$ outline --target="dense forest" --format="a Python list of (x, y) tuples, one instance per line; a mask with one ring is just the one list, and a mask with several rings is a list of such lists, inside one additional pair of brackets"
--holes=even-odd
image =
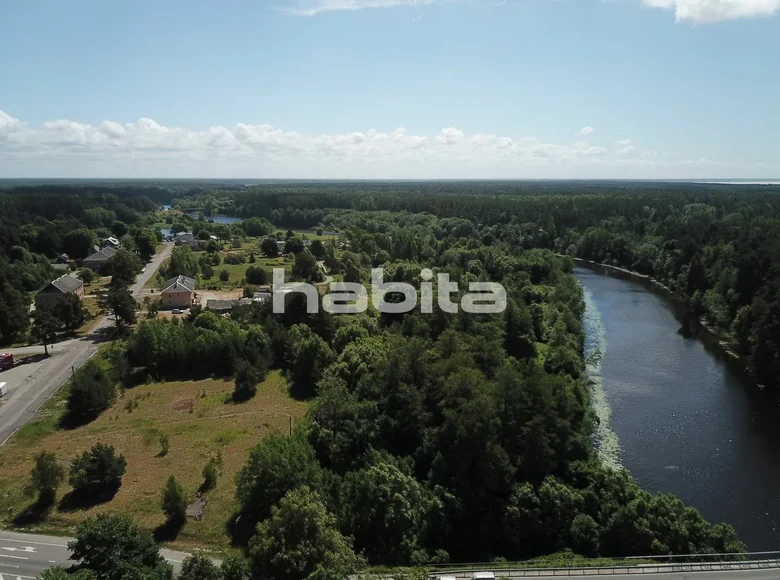
[(375, 221), (385, 211), (468, 219), (471, 234), (485, 240), (497, 240), (524, 248), (546, 248), (567, 255), (617, 266), (653, 277), (684, 298), (695, 312), (705, 317), (732, 345), (733, 351), (744, 357), (760, 382), (772, 388), (780, 387), (780, 211), (780, 188), (773, 186), (744, 186), (703, 184), (591, 182), (512, 183), (469, 182), (403, 183), (390, 182), (338, 184), (279, 184), (249, 187), (242, 192), (201, 191), (176, 202), (198, 207), (210, 206), (245, 216), (259, 216), (284, 227), (343, 227), (341, 214), (353, 209), (363, 213), (358, 223), (374, 234), (387, 234), (387, 227)]
[[(269, 304), (239, 307), (227, 318), (195, 309), (183, 320), (148, 320), (108, 352), (110, 366), (127, 388), (140, 381), (236, 376), (236, 402), (249, 398), (269, 368), (282, 369), (295, 397), (310, 401), (308, 417), (292, 434), (270, 436), (255, 447), (235, 482), (240, 517), (226, 522), (235, 543), (247, 551), (255, 578), (344, 578), (364, 565), (417, 565), (429, 562), (515, 560), (567, 550), (590, 557), (744, 551), (731, 526), (711, 524), (675, 497), (642, 491), (627, 473), (601, 466), (590, 444), (593, 422), (583, 358), (583, 291), (572, 274), (574, 256), (635, 269), (660, 279), (738, 341), (768, 385), (778, 370), (775, 258), (778, 203), (773, 193), (763, 190), (718, 191), (711, 188), (640, 185), (384, 184), (272, 184), (223, 190), (198, 188), (175, 197), (172, 204), (209, 215), (232, 213), (246, 217), (266, 235), (269, 223), (278, 228), (327, 228), (340, 234), (317, 250), (330, 273), (346, 281), (368, 282), (371, 267), (383, 267), (386, 279), (420, 286), (422, 268), (448, 274), (459, 286), (458, 303), (472, 281), (499, 282), (507, 289), (508, 307), (501, 314), (432, 313), (385, 314), (372, 308), (360, 315), (307, 314), (302, 295), (291, 294), (284, 314), (273, 314)], [(30, 217), (41, 193), (8, 191), (2, 198), (16, 219), (5, 259), (8, 268), (18, 267), (9, 249), (17, 246), (32, 254), (53, 255), (24, 237), (25, 228), (56, 231), (57, 223), (71, 219), (86, 227), (109, 227), (113, 219), (142, 224), (154, 204), (147, 195), (85, 194), (77, 210), (69, 193), (52, 194), (61, 208)], [(312, 255), (302, 246), (294, 249), (293, 276)], [(114, 214), (98, 222), (85, 222), (100, 209)], [(88, 392), (100, 392), (100, 381), (90, 379)]]

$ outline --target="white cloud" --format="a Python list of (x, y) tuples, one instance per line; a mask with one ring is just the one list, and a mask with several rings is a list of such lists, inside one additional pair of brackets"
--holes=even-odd
[(593, 127), (589, 126), (585, 126), (579, 130), (579, 134), (585, 136), (592, 134), (595, 130)]
[(308, 16), (313, 16), (323, 12), (338, 11), (354, 11), (372, 8), (387, 8), (399, 6), (421, 6), (430, 5), (436, 3), (441, 3), (448, 0), (301, 0), (296, 2), (292, 2), (290, 6), (286, 6), (282, 9), (295, 15)]
[(677, 21), (692, 21), (698, 23), (712, 23), (731, 19), (765, 17), (774, 15), (780, 8), (780, 0), (642, 0), (643, 4), (655, 8), (674, 10)]
[(434, 135), (412, 135), (403, 127), (387, 132), (375, 130), (316, 135), (284, 130), (268, 125), (239, 123), (232, 127), (216, 126), (199, 131), (165, 126), (147, 117), (125, 124), (109, 120), (93, 125), (62, 119), (43, 123), (34, 127), (0, 110), (0, 177), (202, 177), (471, 178), (652, 176), (661, 171), (684, 170), (694, 173), (703, 167), (716, 171), (719, 167), (729, 167), (730, 175), (735, 175), (734, 169), (757, 167), (749, 164), (719, 164), (702, 155), (690, 160), (675, 160), (667, 155), (648, 150), (637, 156), (632, 145), (619, 140), (613, 150), (581, 140), (571, 143), (552, 143), (533, 137), (510, 137), (486, 133), (468, 134), (455, 127), (444, 128)]
[(619, 146), (627, 146), (631, 144), (632, 143), (631, 139), (623, 139), (615, 141), (614, 145)]

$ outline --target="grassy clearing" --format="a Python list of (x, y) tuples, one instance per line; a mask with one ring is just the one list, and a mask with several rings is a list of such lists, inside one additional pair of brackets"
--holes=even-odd
[[(32, 502), (23, 493), (35, 455), (44, 450), (54, 452), (63, 463), (100, 441), (113, 445), (127, 458), (128, 465), (121, 489), (110, 502), (82, 511), (64, 512), (54, 507), (45, 521), (26, 528), (71, 533), (76, 525), (90, 515), (105, 512), (130, 514), (144, 528), (152, 530), (165, 521), (160, 506), (160, 493), (167, 478), (173, 473), (192, 498), (202, 482), (202, 469), (210, 457), (221, 451), (224, 469), (215, 489), (207, 493), (208, 504), (203, 520), (187, 522), (173, 545), (186, 549), (198, 547), (226, 550), (230, 546), (224, 526), (237, 507), (234, 497), (234, 479), (252, 447), (271, 433), (288, 433), (291, 415), (294, 421), (305, 413), (306, 403), (293, 400), (288, 395), (286, 380), (277, 372), (272, 372), (260, 386), (254, 399), (239, 405), (227, 401), (233, 387), (232, 381), (212, 380), (148, 384), (125, 391), (113, 406), (92, 423), (72, 430), (62, 430), (57, 427), (65, 408), (67, 392), (64, 388), (41, 409), (41, 417), (21, 429), (0, 451), (0, 527), (14, 527), (13, 515), (8, 514), (9, 507), (18, 515)], [(169, 436), (170, 450), (166, 456), (159, 457), (159, 439), (162, 434)], [(64, 484), (58, 495), (59, 501), (70, 489)]]

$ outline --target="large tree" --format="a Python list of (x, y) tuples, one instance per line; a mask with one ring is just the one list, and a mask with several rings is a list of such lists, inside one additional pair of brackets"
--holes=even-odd
[(132, 295), (129, 289), (125, 287), (115, 287), (99, 296), (98, 303), (102, 313), (108, 315), (113, 316), (118, 331), (124, 325), (134, 324), (136, 320), (136, 314), (139, 309), (139, 305)]
[(186, 245), (176, 247), (172, 250), (168, 265), (166, 269), (166, 276), (173, 277), (181, 275), (192, 277), (197, 276), (199, 270), (196, 256), (190, 247)]
[(33, 338), (44, 345), (45, 353), (48, 357), (48, 345), (53, 343), (56, 339), (56, 333), (59, 328), (59, 323), (48, 310), (37, 309), (34, 314), (31, 332)]
[(336, 518), (328, 512), (319, 495), (304, 485), (287, 493), (273, 510), (270, 517), (258, 525), (256, 534), (251, 540), (249, 549), (256, 576), (269, 580), (302, 580), (316, 574), (328, 573), (333, 578), (346, 578), (358, 572), (364, 566), (361, 558), (355, 554), (348, 539), (341, 535), (336, 526)]
[(136, 527), (129, 516), (102, 514), (88, 518), (77, 527), (75, 540), (69, 543), (73, 559), (81, 562), (81, 567), (94, 572), (100, 580), (125, 580), (132, 578), (167, 580), (172, 579), (172, 570), (160, 554), (152, 536)]
[(135, 279), (142, 267), (141, 260), (133, 253), (121, 247), (114, 255), (109, 258), (106, 269), (112, 273), (112, 286), (116, 287), (121, 286), (127, 286), (133, 283)]
[(29, 491), (38, 494), (38, 503), (46, 505), (51, 504), (55, 499), (58, 487), (64, 481), (65, 473), (63, 466), (59, 463), (55, 454), (50, 452), (43, 451), (35, 457), (35, 464), (31, 472)]
[(113, 446), (98, 442), (89, 450), (85, 451), (71, 461), (70, 468), (69, 483), (76, 491), (85, 495), (100, 497), (110, 495), (120, 488), (126, 469), (127, 462), (121, 454), (117, 455)]
[(69, 293), (61, 298), (54, 307), (52, 311), (53, 315), (59, 324), (61, 329), (67, 332), (71, 332), (81, 327), (86, 321), (89, 313), (80, 297), (73, 293)]

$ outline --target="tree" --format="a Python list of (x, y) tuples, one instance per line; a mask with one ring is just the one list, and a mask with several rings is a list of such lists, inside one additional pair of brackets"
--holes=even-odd
[(96, 238), (93, 232), (85, 228), (79, 228), (68, 232), (63, 236), (62, 241), (64, 250), (71, 258), (79, 260), (85, 258), (93, 252), (93, 248), (96, 244)]
[(69, 389), (67, 406), (69, 414), (80, 421), (91, 420), (95, 418), (103, 411), (107, 409), (113, 404), (116, 394), (115, 386), (103, 364), (97, 360), (91, 359), (75, 372)]
[(69, 482), (76, 492), (84, 495), (102, 497), (109, 496), (116, 492), (119, 488), (126, 470), (127, 463), (124, 457), (116, 454), (113, 446), (98, 442), (89, 450), (71, 460)]
[(118, 220), (113, 222), (111, 226), (111, 231), (116, 238), (120, 239), (125, 236), (128, 232), (128, 226), (123, 222)]
[(95, 272), (89, 268), (81, 268), (78, 272), (78, 277), (87, 285), (91, 284), (95, 280), (96, 276)]
[(313, 333), (309, 326), (302, 324), (296, 324), (290, 328), (289, 334), (290, 346), (290, 371), (293, 389), (298, 396), (310, 396), (315, 393), (316, 385), (325, 369), (333, 361), (333, 353), (327, 343), (319, 336)]
[(262, 267), (258, 266), (250, 265), (247, 269), (245, 274), (246, 280), (249, 284), (263, 285), (268, 283), (268, 274)]
[(246, 463), (236, 478), (236, 496), (240, 504), (242, 514), (254, 522), (262, 520), (270, 514), (272, 506), (280, 500), (289, 491), (307, 485), (314, 489), (318, 489), (322, 481), (323, 473), (311, 447), (303, 434), (296, 432), (292, 437), (273, 435), (265, 439), (252, 449)]
[(27, 328), (29, 324), (29, 299), (26, 294), (17, 289), (11, 284), (2, 267), (5, 263), (0, 257), (0, 340), (5, 341), (9, 341), (15, 338), (24, 332)]
[(304, 486), (287, 493), (272, 511), (270, 518), (258, 525), (256, 534), (250, 542), (249, 552), (257, 576), (271, 580), (302, 580), (314, 574), (326, 571), (334, 577), (346, 578), (356, 573), (363, 565), (361, 558), (355, 555), (348, 540), (337, 529), (335, 517), (329, 513), (318, 494)]
[(123, 580), (134, 578), (168, 580), (172, 578), (172, 570), (160, 554), (151, 534), (138, 529), (129, 516), (102, 514), (88, 518), (77, 527), (75, 540), (68, 544), (72, 559), (81, 562), (81, 567), (93, 572), (102, 580)]
[(227, 580), (219, 568), (206, 556), (202, 554), (196, 554), (186, 558), (182, 563), (181, 576), (184, 580)]
[(259, 374), (251, 364), (244, 360), (239, 360), (237, 368), (233, 397), (235, 401), (245, 401), (254, 397), (256, 393), (258, 383), (260, 379)]
[(142, 268), (142, 264), (137, 256), (126, 249), (120, 248), (115, 254), (110, 257), (107, 264), (107, 268), (112, 274), (112, 279), (111, 283), (114, 287), (131, 285), (134, 282), (136, 277)]
[(206, 246), (206, 251), (210, 253), (215, 253), (219, 251), (221, 249), (219, 244), (214, 240), (209, 240)]
[(50, 505), (54, 501), (58, 487), (64, 481), (65, 473), (63, 466), (59, 463), (55, 454), (50, 452), (43, 451), (35, 457), (35, 465), (31, 472), (30, 491), (38, 494), (38, 502), (42, 505)]
[(325, 254), (325, 249), (324, 245), (320, 239), (316, 239), (312, 241), (310, 249), (311, 252), (318, 260), (323, 258)]
[(139, 305), (133, 297), (129, 289), (125, 287), (115, 287), (102, 294), (98, 298), (98, 305), (103, 314), (110, 315), (114, 317), (117, 330), (121, 329), (121, 325), (129, 325), (136, 322), (136, 314), (139, 309)]
[(159, 457), (163, 457), (167, 455), (169, 451), (170, 441), (169, 437), (165, 434), (161, 434), (159, 440), (160, 445), (161, 449), (159, 453)]
[(185, 245), (175, 247), (172, 251), (170, 259), (166, 271), (166, 275), (170, 278), (182, 275), (195, 278), (198, 273), (198, 262), (194, 253), (190, 247)]
[(202, 488), (205, 491), (211, 490), (216, 486), (220, 470), (220, 461), (216, 458), (212, 457), (205, 465), (202, 472), (203, 479)]
[(79, 570), (74, 572), (70, 572), (62, 567), (56, 567), (44, 570), (38, 578), (41, 580), (98, 580), (92, 571), (86, 570)]
[(224, 268), (220, 271), (219, 277), (222, 282), (226, 282), (230, 279), (230, 274), (228, 270)]
[(315, 258), (309, 250), (306, 249), (296, 254), (292, 268), (292, 274), (296, 277), (308, 281), (312, 280), (317, 281), (321, 278), (320, 272)]
[(33, 323), (31, 331), (33, 338), (44, 345), (45, 353), (48, 357), (48, 344), (53, 343), (56, 339), (56, 333), (59, 328), (59, 323), (48, 310), (37, 309), (34, 314), (33, 319)]
[(145, 262), (149, 262), (156, 252), (158, 241), (157, 237), (154, 232), (148, 229), (144, 229), (137, 235), (135, 239), (137, 246), (137, 250), (141, 258)]
[(260, 248), (263, 254), (268, 257), (275, 258), (278, 256), (278, 247), (277, 240), (272, 237), (267, 237), (262, 240)]
[(71, 332), (81, 327), (86, 321), (89, 314), (80, 297), (72, 293), (69, 293), (61, 298), (54, 307), (52, 311), (54, 317), (61, 329), (67, 332)]
[(251, 571), (250, 562), (245, 558), (238, 556), (231, 556), (224, 560), (220, 568), (223, 580), (251, 580)]
[(430, 557), (423, 548), (432, 514), (443, 507), (430, 490), (416, 480), (412, 472), (413, 462), (400, 460), (385, 453), (375, 453), (363, 469), (346, 473), (344, 480), (343, 493), (348, 533), (355, 538), (355, 548), (364, 553), (372, 563), (403, 565), (418, 564), (430, 561)]
[(186, 521), (186, 515), (187, 505), (182, 487), (176, 480), (174, 476), (170, 476), (163, 490), (161, 505), (163, 513), (165, 514), (168, 522), (180, 525)]
[(302, 239), (298, 236), (292, 236), (287, 239), (285, 245), (285, 252), (288, 253), (297, 254), (304, 251), (305, 247)]
[(206, 241), (210, 240), (211, 235), (209, 231), (205, 229), (203, 229), (198, 232), (197, 238), (202, 241)]

